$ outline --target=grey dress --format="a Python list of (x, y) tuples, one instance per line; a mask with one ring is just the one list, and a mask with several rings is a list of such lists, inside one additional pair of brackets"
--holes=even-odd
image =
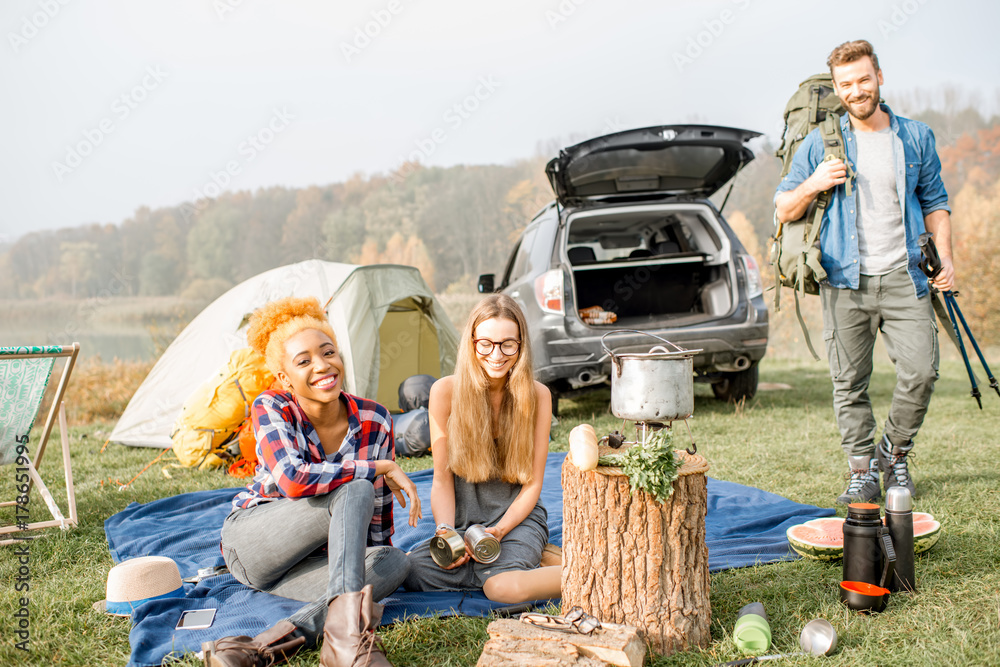
[[(543, 549), (548, 540), (547, 511), (539, 501), (525, 519), (501, 540), (501, 556), (492, 563), (482, 564), (472, 560), (459, 568), (444, 570), (431, 559), (429, 547), (430, 540), (416, 547), (409, 555), (410, 571), (403, 587), (412, 591), (481, 589), (487, 579), (502, 572), (531, 570), (539, 566)], [(469, 525), (478, 523), (488, 527), (497, 525), (520, 491), (521, 485), (495, 480), (473, 484), (454, 474), (455, 500), (455, 528), (461, 535)]]

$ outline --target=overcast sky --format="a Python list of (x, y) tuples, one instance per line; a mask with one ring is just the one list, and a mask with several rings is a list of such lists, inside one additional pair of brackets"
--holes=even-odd
[(815, 2), (811, 0), (509, 0), (489, 3), (466, 0), (364, 0), (328, 2), (317, 0), (4, 0), (0, 6), (0, 73), (5, 94), (0, 110), (0, 243), (37, 229), (123, 221), (139, 206), (168, 206), (225, 190), (332, 183), (356, 173), (388, 172), (410, 156), (432, 165), (506, 163), (531, 155), (554, 139), (580, 138), (631, 127), (691, 121), (745, 127), (778, 136), (784, 102), (802, 79), (822, 69), (831, 47), (850, 39), (867, 38), (876, 46), (885, 76), (883, 95), (891, 105), (894, 91), (931, 90), (951, 83), (981, 95), (985, 110), (996, 112), (1000, 79), (1000, 2), (921, 0)]

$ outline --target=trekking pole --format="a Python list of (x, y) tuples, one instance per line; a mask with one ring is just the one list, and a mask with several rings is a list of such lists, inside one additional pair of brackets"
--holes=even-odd
[(971, 395), (976, 401), (981, 411), (982, 409), (981, 394), (964, 345), (961, 334), (959, 330), (953, 309), (953, 305), (954, 298), (951, 291), (943, 292), (946, 308), (958, 341), (960, 350), (971, 384)]
[[(956, 318), (956, 311), (991, 381), (991, 385), (1000, 395), (1000, 391), (971, 332), (962, 315), (952, 291), (942, 292), (943, 298), (949, 319), (970, 380), (971, 386), (971, 394), (975, 399), (982, 410), (981, 394), (963, 342)], [(932, 280), (940, 273), (942, 267), (940, 257), (935, 246), (932, 233), (923, 233), (918, 237), (918, 242), (923, 258), (918, 262), (918, 266), (927, 277)], [(931, 285), (932, 290), (937, 290)]]
[(991, 371), (984, 356), (979, 347), (972, 333), (956, 300), (957, 292), (946, 292), (944, 295), (946, 300), (950, 300), (955, 313), (958, 317), (987, 375), (990, 385), (997, 393), (1000, 397), (1000, 386)]

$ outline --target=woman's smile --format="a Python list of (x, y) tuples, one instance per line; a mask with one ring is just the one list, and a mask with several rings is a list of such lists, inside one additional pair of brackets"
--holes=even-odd
[(286, 357), (281, 379), (290, 390), (300, 399), (314, 399), (324, 404), (337, 400), (342, 389), (340, 382), (344, 369), (339, 353), (333, 341), (324, 333), (315, 329), (304, 329), (287, 340), (285, 344)]
[(319, 389), (329, 389), (336, 385), (339, 375), (335, 373), (325, 375), (312, 383), (313, 386)]

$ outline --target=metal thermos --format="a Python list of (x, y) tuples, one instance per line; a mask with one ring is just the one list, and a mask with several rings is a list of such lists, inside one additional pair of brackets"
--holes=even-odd
[(888, 587), (894, 574), (896, 555), (888, 530), (882, 523), (879, 505), (871, 503), (853, 503), (848, 506), (848, 513), (843, 527), (844, 539), (843, 581), (863, 582), (882, 587)]
[(914, 536), (911, 494), (906, 487), (896, 486), (886, 490), (886, 512), (885, 523), (891, 537), (896, 556), (894, 575), (888, 588), (892, 591), (904, 591), (915, 592)]

